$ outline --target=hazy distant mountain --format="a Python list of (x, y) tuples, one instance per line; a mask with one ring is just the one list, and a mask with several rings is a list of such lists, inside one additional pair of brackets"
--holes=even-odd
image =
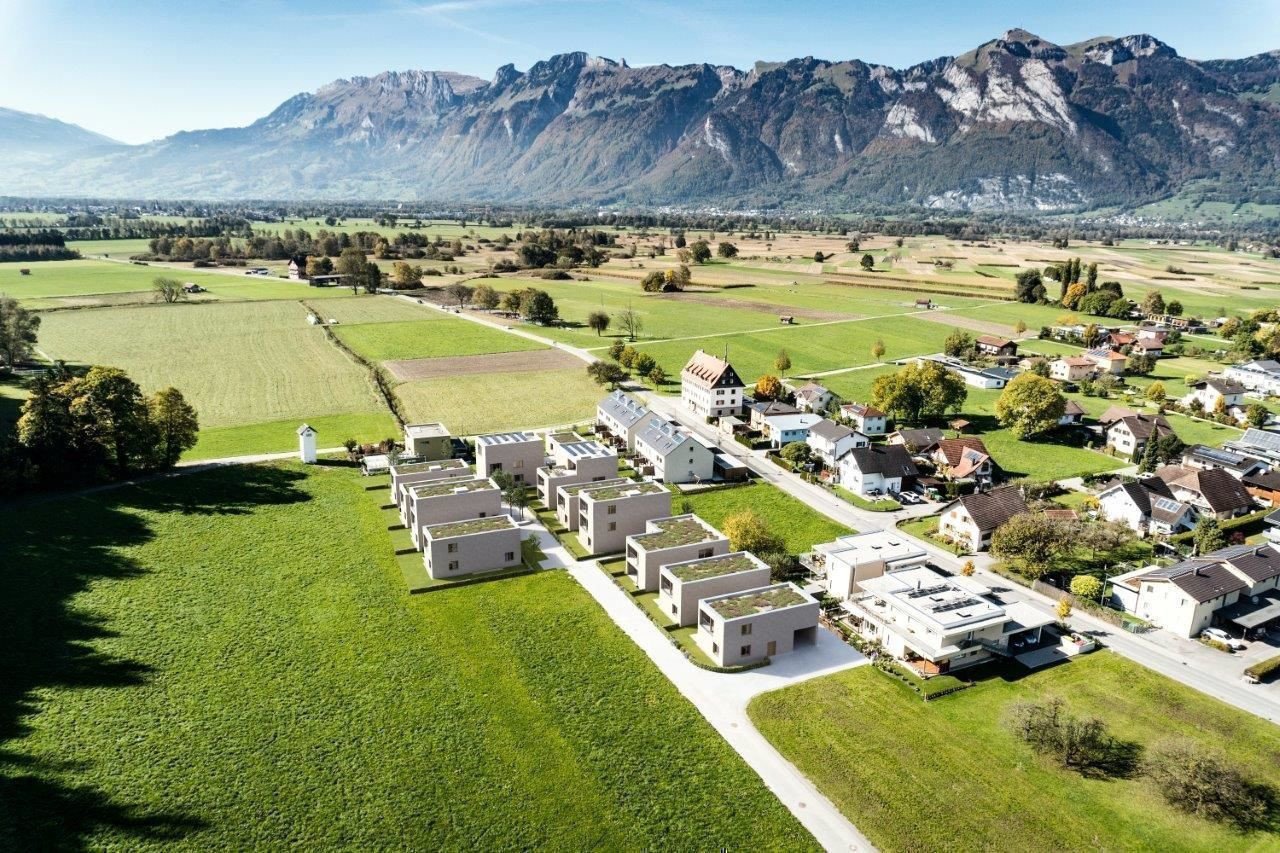
[(1280, 54), (1204, 62), (1189, 60), (1152, 36), (1139, 35), (1060, 46), (1015, 29), (972, 51), (899, 70), (854, 60), (835, 62), (806, 58), (758, 65), (750, 71), (707, 65), (635, 67), (578, 53), (554, 56), (523, 73), (504, 65), (489, 82), (452, 73), (414, 71), (337, 81), (311, 94), (297, 95), (249, 127), (181, 133), (155, 143), (66, 156), (58, 169), (12, 171), (0, 177), (0, 192), (223, 198), (409, 198), (568, 202), (853, 207), (866, 202), (974, 209), (1056, 209), (1140, 201), (1171, 194), (1191, 184), (1226, 199), (1280, 201)]
[(0, 108), (0, 156), (7, 164), (15, 162), (41, 162), (53, 157), (102, 150), (123, 145), (117, 141), (77, 126), (41, 115)]

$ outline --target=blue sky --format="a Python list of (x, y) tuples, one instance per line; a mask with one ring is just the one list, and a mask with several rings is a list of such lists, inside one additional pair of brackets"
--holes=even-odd
[(962, 53), (1016, 25), (1063, 44), (1095, 36), (1149, 32), (1194, 58), (1240, 57), (1280, 48), (1280, 0), (1197, 2), (1127, 0), (1052, 2), (839, 2), (728, 0), (469, 0), (227, 0), (190, 4), (144, 0), (0, 0), (0, 106), (48, 114), (133, 143), (185, 129), (243, 125), (266, 113), (291, 94), (314, 89), (336, 78), (412, 68), (452, 70), (489, 78), (498, 66), (510, 62), (521, 68), (555, 53), (579, 50), (639, 64), (709, 62), (747, 68), (754, 62), (810, 55), (830, 59), (856, 58), (901, 67), (934, 57)]

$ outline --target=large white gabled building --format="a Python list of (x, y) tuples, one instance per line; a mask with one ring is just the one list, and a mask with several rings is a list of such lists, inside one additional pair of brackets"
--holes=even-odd
[(676, 423), (668, 421), (657, 415), (651, 415), (635, 436), (635, 452), (653, 467), (652, 475), (655, 480), (667, 483), (707, 482), (713, 479), (715, 471), (715, 452), (687, 429)]
[(683, 405), (693, 413), (704, 418), (717, 418), (728, 415), (738, 415), (743, 408), (745, 386), (731, 364), (700, 349), (699, 348), (684, 367), (681, 376), (681, 397)]

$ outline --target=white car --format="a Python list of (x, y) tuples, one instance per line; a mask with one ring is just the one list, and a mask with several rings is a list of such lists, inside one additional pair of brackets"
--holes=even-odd
[(1201, 636), (1227, 645), (1230, 648), (1234, 650), (1243, 650), (1247, 648), (1247, 644), (1241, 640), (1231, 636), (1224, 630), (1217, 628), (1207, 628), (1202, 631)]

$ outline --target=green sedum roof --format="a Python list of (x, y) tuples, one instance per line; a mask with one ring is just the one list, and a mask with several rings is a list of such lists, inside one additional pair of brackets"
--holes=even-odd
[(806, 598), (788, 583), (764, 589), (746, 592), (711, 600), (707, 603), (721, 616), (726, 619), (733, 619), (790, 606), (806, 603)]
[(763, 567), (746, 553), (738, 553), (711, 557), (683, 564), (668, 567), (671, 574), (682, 582), (698, 581), (742, 572)]
[(696, 517), (689, 516), (651, 521), (650, 523), (659, 529), (653, 532), (637, 534), (632, 538), (646, 550), (656, 550), (675, 547), (723, 538), (719, 533), (709, 529)]
[(498, 488), (487, 479), (476, 479), (468, 480), (460, 478), (453, 478), (440, 481), (411, 486), (411, 493), (421, 498), (431, 498), (451, 495), (459, 493), (467, 493), (494, 490)]
[(667, 490), (657, 483), (647, 482), (631, 482), (589, 490), (587, 494), (595, 501), (606, 501), (641, 495), (657, 494)]
[(431, 539), (444, 539), (497, 530), (511, 529), (515, 527), (510, 518), (504, 515), (490, 517), (443, 523), (424, 528)]

